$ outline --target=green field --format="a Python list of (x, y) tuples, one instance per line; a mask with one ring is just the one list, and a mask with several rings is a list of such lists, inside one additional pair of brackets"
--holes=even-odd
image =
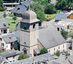
[(17, 24), (19, 20), (16, 20), (14, 24), (14, 20), (12, 19), (6, 18), (6, 20), (9, 26), (9, 32), (13, 31), (11, 32), (15, 31), (16, 27), (16, 23)]

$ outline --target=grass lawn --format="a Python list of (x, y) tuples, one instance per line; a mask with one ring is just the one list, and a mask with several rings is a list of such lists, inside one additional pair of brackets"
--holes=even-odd
[[(15, 20), (15, 22), (16, 22), (15, 24), (13, 19), (6, 18), (6, 20), (9, 26), (9, 32), (13, 31), (11, 32), (15, 31), (16, 27), (16, 24), (17, 24), (19, 20)], [(0, 17), (1, 20), (3, 17)]]
[(16, 27), (16, 23), (17, 24), (19, 20), (15, 20), (15, 24), (13, 19), (6, 18), (6, 20), (9, 26), (9, 32), (13, 31), (11, 32), (15, 31)]
[(50, 16), (48, 17), (53, 16), (57, 14), (55, 14), (45, 14), (45, 17)]

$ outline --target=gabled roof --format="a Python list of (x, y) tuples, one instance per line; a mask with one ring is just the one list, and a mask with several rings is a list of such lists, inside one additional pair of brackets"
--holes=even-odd
[(23, 5), (19, 5), (17, 6), (13, 9), (9, 12), (15, 13), (22, 14), (27, 10), (25, 6)]
[(7, 43), (11, 43), (17, 41), (17, 40), (16, 36), (12, 33), (10, 33), (8, 34), (2, 35), (2, 39)]
[(28, 7), (31, 2), (32, 1), (30, 1), (26, 1), (22, 2), (9, 12), (15, 13), (22, 14), (27, 10), (27, 5)]
[(55, 20), (60, 20), (65, 19), (65, 21), (70, 14), (65, 14), (57, 13)]
[(53, 25), (50, 25), (48, 28), (40, 29), (39, 34), (39, 38), (38, 39), (41, 44), (46, 48), (48, 49), (62, 44), (67, 42), (65, 40), (64, 38), (63, 38), (61, 34), (57, 31)]
[(0, 19), (0, 29), (2, 29), (9, 28), (8, 24), (6, 20), (7, 19)]

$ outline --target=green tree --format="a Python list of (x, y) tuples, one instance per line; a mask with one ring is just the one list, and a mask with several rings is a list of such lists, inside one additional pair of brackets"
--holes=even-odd
[[(40, 4), (40, 2), (34, 2), (33, 4), (30, 5), (31, 10), (33, 10), (35, 12), (40, 10), (41, 11), (44, 12), (44, 10), (41, 4)], [(39, 3), (39, 4), (38, 4)]]
[(15, 46), (14, 49), (17, 50), (18, 50), (18, 46)]
[(40, 54), (43, 54), (48, 53), (47, 49), (45, 48), (44, 48), (40, 50)]
[(61, 34), (65, 40), (66, 38), (67, 40), (68, 35), (68, 32), (62, 29)]
[(45, 14), (43, 12), (39, 11), (37, 11), (36, 14), (37, 14), (37, 18), (41, 21), (43, 21), (45, 18)]
[(18, 60), (20, 60), (25, 59), (30, 57), (28, 55), (20, 54), (20, 57), (19, 55)]
[(58, 0), (57, 5), (56, 3), (56, 8), (59, 9), (64, 10), (62, 9), (66, 9), (72, 6), (72, 4), (70, 0)]
[(14, 20), (14, 23), (16, 19), (17, 21), (17, 17), (15, 15), (12, 19)]
[(3, 15), (3, 16), (5, 19), (7, 15), (6, 14), (5, 12)]
[(56, 13), (56, 9), (54, 5), (55, 4), (50, 4), (46, 6), (45, 11), (46, 14), (51, 14)]
[(56, 54), (55, 55), (59, 57), (60, 55), (60, 51), (57, 50)]
[(4, 10), (3, 0), (0, 0), (0, 11), (4, 11), (5, 9)]

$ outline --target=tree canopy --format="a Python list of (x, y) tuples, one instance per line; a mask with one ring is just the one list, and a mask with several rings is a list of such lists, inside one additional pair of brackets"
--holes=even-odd
[(46, 6), (45, 11), (46, 14), (51, 14), (56, 13), (56, 10), (54, 4), (50, 4)]
[(58, 0), (57, 5), (56, 3), (56, 8), (59, 9), (64, 10), (62, 9), (66, 9), (72, 6), (72, 5), (71, 1), (73, 0)]
[(62, 29), (61, 34), (65, 40), (66, 38), (67, 40), (68, 35), (68, 32)]
[(5, 9), (4, 10), (3, 0), (0, 0), (0, 11), (4, 11)]
[(39, 11), (37, 11), (36, 14), (37, 14), (37, 18), (41, 21), (43, 21), (45, 18), (45, 14), (43, 12)]

